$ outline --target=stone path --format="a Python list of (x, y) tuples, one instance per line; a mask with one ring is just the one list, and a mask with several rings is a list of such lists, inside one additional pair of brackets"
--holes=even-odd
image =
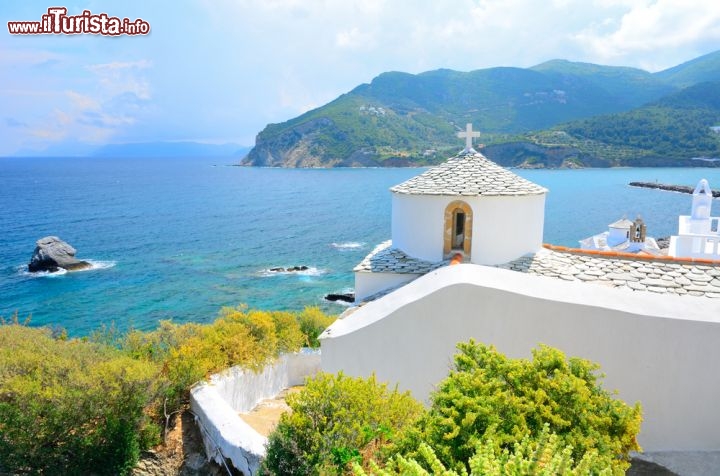
[(267, 437), (277, 425), (283, 413), (291, 411), (285, 400), (288, 394), (300, 391), (304, 387), (300, 386), (296, 386), (285, 390), (273, 398), (261, 401), (258, 405), (249, 412), (240, 414), (241, 418), (260, 434)]

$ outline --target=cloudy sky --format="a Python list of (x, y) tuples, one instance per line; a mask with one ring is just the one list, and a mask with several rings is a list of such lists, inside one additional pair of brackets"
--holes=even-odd
[[(441, 68), (465, 71), (496, 66), (528, 67), (555, 58), (611, 65), (633, 66), (656, 72), (720, 48), (720, 2), (713, 0), (178, 0), (172, 2), (73, 0), (66, 3), (31, 0), (3, 0), (0, 6), (0, 154), (78, 152), (109, 143), (188, 140), (212, 143), (254, 144), (254, 136), (269, 122), (281, 122), (327, 102), (387, 70), (418, 72)], [(134, 20), (140, 18), (151, 24), (148, 36), (50, 35), (10, 35), (7, 21), (40, 20), (50, 6), (67, 6), (69, 16), (87, 11)]]

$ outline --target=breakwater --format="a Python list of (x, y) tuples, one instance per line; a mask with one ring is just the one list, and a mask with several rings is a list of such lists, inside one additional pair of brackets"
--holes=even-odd
[[(692, 194), (694, 190), (694, 187), (679, 185), (664, 184), (660, 183), (650, 182), (630, 182), (629, 184), (630, 186), (646, 188), (657, 189), (669, 191)], [(714, 198), (720, 197), (720, 190), (712, 190), (712, 194)]]

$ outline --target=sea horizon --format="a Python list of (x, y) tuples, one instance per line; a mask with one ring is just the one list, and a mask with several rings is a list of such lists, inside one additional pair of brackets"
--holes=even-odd
[[(327, 294), (353, 291), (353, 267), (379, 243), (390, 238), (391, 187), (421, 172), (427, 168), (273, 168), (231, 166), (218, 157), (152, 158), (99, 158), (17, 157), (0, 159), (0, 231), (0, 315), (6, 319), (17, 312), (20, 320), (32, 314), (31, 325), (63, 326), (72, 335), (85, 335), (113, 322), (119, 328), (153, 329), (163, 318), (181, 322), (212, 322), (221, 307), (245, 304), (253, 308), (296, 310), (315, 305), (330, 313), (341, 313), (345, 306), (322, 299)], [(516, 169), (512, 171), (549, 189), (546, 203), (544, 243), (577, 247), (579, 240), (603, 231), (618, 218), (643, 216), (649, 236), (664, 237), (677, 232), (677, 215), (689, 213), (691, 195), (629, 187), (630, 180), (695, 185), (702, 177), (720, 185), (720, 168), (667, 168)], [(48, 235), (56, 235), (78, 249), (77, 258), (93, 260), (96, 269), (50, 276), (29, 275), (25, 269), (38, 239)], [(274, 273), (270, 268), (308, 266), (308, 272)]]

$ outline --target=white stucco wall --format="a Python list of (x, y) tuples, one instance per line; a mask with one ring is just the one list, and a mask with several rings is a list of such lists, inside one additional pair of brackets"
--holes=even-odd
[(545, 195), (499, 196), (468, 196), (412, 195), (393, 193), (392, 202), (392, 236), (393, 246), (401, 249), (411, 256), (437, 263), (443, 259), (444, 231), (444, 215), (446, 207), (454, 200), (463, 200), (471, 206), (473, 212), (471, 262), (478, 264), (497, 264), (504, 263), (540, 249), (542, 245)]
[(644, 418), (639, 441), (646, 451), (685, 450), (720, 450), (720, 380), (717, 369), (720, 358), (720, 300), (627, 291), (576, 282), (569, 282), (481, 266), (467, 264), (441, 268), (376, 301), (367, 304), (331, 326), (329, 335), (322, 336), (323, 370), (331, 372), (343, 371), (350, 375), (367, 376), (375, 372), (379, 380), (398, 384), (419, 399), (427, 399), (432, 387), (447, 375), (456, 343), (471, 339), (491, 344), (511, 357), (530, 357), (530, 350), (542, 343), (559, 348), (569, 356), (579, 356), (599, 363), (606, 376), (604, 388), (619, 390), (619, 397), (629, 403), (642, 402)]
[(355, 272), (355, 286), (354, 290), (356, 303), (361, 302), (367, 298), (381, 291), (394, 288), (400, 285), (412, 281), (421, 275), (417, 274), (383, 273), (359, 272)]
[(473, 228), (471, 258), (471, 263), (492, 265), (505, 263), (541, 249), (543, 236), (545, 195), (540, 195), (474, 197), (470, 203), (473, 210)]
[(393, 246), (402, 250), (411, 256), (433, 262), (437, 262), (443, 260), (444, 220), (445, 207), (454, 199), (450, 196), (412, 195), (392, 193), (392, 220), (391, 230)]
[(718, 231), (720, 218), (716, 217), (711, 217), (703, 219), (694, 219), (690, 216), (679, 216), (679, 235), (671, 236), (668, 253), (672, 257), (686, 257), (715, 260), (720, 259), (720, 231)]
[(201, 429), (206, 450), (208, 457), (220, 463), (222, 457), (230, 460), (233, 466), (248, 476), (256, 474), (261, 460), (264, 456), (267, 438), (261, 435), (240, 418), (239, 414), (252, 410), (260, 401), (273, 397), (286, 388), (304, 383), (305, 378), (317, 372), (320, 367), (320, 351), (304, 351), (300, 353), (285, 355), (258, 373), (239, 367), (235, 367), (211, 376), (208, 381), (197, 385), (191, 389), (190, 396), (191, 409), (196, 416)]

